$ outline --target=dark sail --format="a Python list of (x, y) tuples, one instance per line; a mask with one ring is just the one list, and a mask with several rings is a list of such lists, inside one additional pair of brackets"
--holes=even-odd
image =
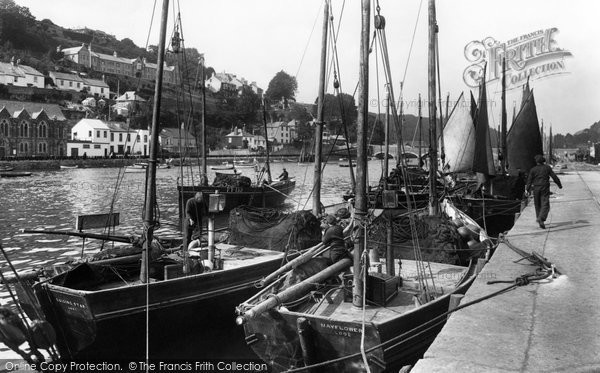
[(489, 131), (487, 107), (487, 99), (485, 79), (485, 68), (480, 89), (480, 93), (478, 106), (476, 114), (475, 135), (475, 148), (472, 171), (485, 175), (495, 175), (495, 170), (490, 136)]
[(470, 99), (471, 109), (471, 116), (473, 120), (473, 124), (475, 125), (476, 115), (477, 109), (477, 105), (472, 91), (470, 91), (470, 95), (471, 101)]
[(543, 148), (536, 108), (534, 99), (533, 90), (527, 89), (528, 97), (524, 100), (520, 110), (516, 117), (514, 122), (507, 135), (508, 159), (510, 170), (527, 172), (535, 165), (534, 156), (538, 154), (543, 154)]

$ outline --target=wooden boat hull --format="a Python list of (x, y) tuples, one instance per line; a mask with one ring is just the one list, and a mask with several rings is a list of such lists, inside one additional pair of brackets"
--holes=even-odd
[(493, 236), (511, 229), (515, 222), (516, 218), (516, 214), (520, 213), (526, 204), (526, 200), (516, 199), (507, 199), (487, 198), (464, 196), (453, 196), (451, 198), (454, 204), (462, 211), (475, 220), (478, 225), (486, 227), (489, 235)]
[(6, 178), (23, 177), (31, 176), (31, 172), (21, 172), (13, 171), (9, 171), (7, 172), (0, 172), (0, 177)]
[(203, 192), (206, 205), (208, 205), (209, 194), (213, 194), (216, 190), (226, 198), (224, 213), (228, 212), (234, 208), (243, 205), (248, 205), (256, 207), (277, 207), (283, 204), (289, 194), (295, 189), (295, 180), (290, 180), (284, 183), (275, 183), (270, 187), (265, 186), (255, 187), (244, 187), (233, 191), (227, 187), (201, 186), (178, 186), (178, 190), (180, 211), (180, 216), (183, 216), (182, 206), (185, 206), (185, 202), (189, 199), (194, 197), (197, 192)]
[[(291, 368), (303, 366), (303, 356), (298, 329), (298, 319), (303, 318), (308, 320), (309, 327), (309, 348), (313, 351), (312, 364), (323, 363), (346, 357), (336, 363), (325, 365), (322, 371), (364, 372), (366, 367), (360, 354), (362, 324), (359, 317), (353, 321), (341, 321), (337, 319), (305, 313), (298, 313), (281, 308), (264, 313), (244, 324), (247, 343), (260, 358), (271, 365), (274, 371), (284, 371)], [(369, 322), (365, 323), (365, 339), (364, 344), (368, 361), (372, 372), (394, 371), (405, 365), (412, 364), (422, 356), (443, 326), (446, 319), (442, 317), (438, 320), (432, 320), (448, 311), (451, 294), (464, 294), (476, 277), (475, 265), (471, 264), (461, 283), (454, 290), (420, 307), (378, 324)]]
[[(255, 282), (279, 268), (284, 253), (278, 253), (266, 260), (243, 266), (161, 281), (151, 282), (148, 287), (142, 284), (121, 286), (98, 290), (80, 290), (51, 283), (60, 283), (60, 275), (47, 282), (36, 284), (34, 290), (44, 313), (57, 332), (59, 352), (65, 359), (108, 358), (139, 358), (144, 356), (146, 325), (146, 311), (148, 311), (151, 348), (164, 352), (170, 357), (176, 352), (168, 352), (169, 335), (193, 340), (202, 347), (208, 348), (215, 353), (226, 351), (226, 345), (217, 347), (214, 340), (205, 338), (207, 330), (224, 324), (218, 321), (228, 319), (233, 327), (235, 305), (256, 291)], [(68, 275), (77, 276), (77, 268)], [(182, 323), (184, 328), (176, 328), (177, 323)], [(150, 297), (147, 303), (146, 291)], [(196, 327), (190, 328), (193, 323)]]

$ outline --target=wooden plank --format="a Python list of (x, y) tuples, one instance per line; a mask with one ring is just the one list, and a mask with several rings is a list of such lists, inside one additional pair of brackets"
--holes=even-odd
[(86, 229), (100, 228), (111, 227), (116, 226), (120, 224), (119, 219), (120, 215), (117, 211), (117, 213), (113, 213), (85, 215), (80, 215), (76, 217), (75, 229), (80, 231)]

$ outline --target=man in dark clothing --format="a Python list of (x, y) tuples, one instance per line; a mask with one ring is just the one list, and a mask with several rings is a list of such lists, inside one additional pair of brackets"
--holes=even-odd
[(281, 181), (285, 181), (288, 180), (288, 173), (286, 169), (284, 168), (283, 167), (283, 171), (279, 177), (280, 182)]
[(187, 201), (185, 211), (185, 218), (183, 230), (184, 235), (184, 247), (187, 247), (193, 239), (199, 239), (202, 234), (202, 218), (206, 211), (206, 207), (204, 203), (202, 192), (198, 192), (195, 196)]
[(322, 238), (322, 241), (326, 247), (331, 246), (329, 253), (332, 264), (346, 257), (350, 257), (350, 256), (347, 250), (344, 238), (343, 229), (340, 225), (337, 225), (337, 220), (335, 216), (331, 215), (327, 215), (326, 222), (328, 225)]
[(541, 228), (545, 229), (544, 221), (545, 221), (549, 212), (550, 208), (549, 198), (550, 194), (550, 187), (549, 178), (551, 177), (561, 190), (562, 188), (562, 183), (552, 170), (550, 166), (546, 165), (544, 157), (540, 155), (535, 156), (536, 165), (529, 172), (525, 190), (528, 197), (531, 188), (533, 188), (533, 192), (536, 215), (536, 220)]

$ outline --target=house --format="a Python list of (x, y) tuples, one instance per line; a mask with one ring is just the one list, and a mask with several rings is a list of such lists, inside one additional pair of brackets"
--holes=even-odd
[[(255, 135), (249, 133), (242, 129), (240, 129), (236, 126), (231, 133), (225, 136), (227, 140), (226, 142), (228, 148), (245, 148), (243, 147), (253, 148), (252, 144), (260, 143), (260, 139), (255, 139)], [(262, 146), (264, 147), (266, 144), (265, 142)]]
[(177, 128), (165, 128), (161, 130), (160, 137), (161, 148), (168, 152), (176, 154), (195, 154), (197, 150), (197, 141), (194, 135), (187, 131), (183, 130), (181, 131)]
[(83, 78), (84, 84), (84, 88), (86, 88), (89, 94), (100, 97), (106, 98), (110, 98), (110, 90), (108, 84), (103, 80), (93, 79), (87, 78)]
[(237, 75), (225, 72), (221, 73), (217, 73), (213, 72), (212, 76), (205, 81), (205, 86), (214, 93), (220, 92), (224, 96), (232, 97), (241, 93), (243, 87), (246, 86), (250, 87), (257, 95), (262, 96), (262, 89), (257, 86), (256, 81), (249, 84), (246, 79), (237, 77)]
[(287, 144), (292, 142), (298, 138), (297, 124), (295, 120), (288, 122), (283, 122), (281, 121), (269, 123), (267, 125), (267, 137), (272, 138), (278, 143), (283, 144)]
[(117, 122), (108, 122), (97, 119), (83, 118), (71, 130), (71, 139), (68, 143), (68, 154), (73, 157), (85, 155), (89, 157), (108, 157), (111, 153), (120, 155), (131, 154), (141, 155), (145, 156), (149, 154), (149, 138), (150, 134), (148, 130), (136, 129), (129, 128), (129, 124)]
[(81, 91), (85, 87), (85, 83), (82, 77), (76, 74), (69, 73), (55, 72), (49, 72), (49, 77), (54, 81), (54, 85), (60, 90), (70, 90)]
[(27, 157), (38, 156), (42, 157), (66, 155), (67, 143), (69, 136), (69, 125), (59, 106), (55, 104), (27, 102), (20, 101), (0, 100), (0, 158), (11, 157)]
[(144, 99), (138, 95), (137, 95), (135, 91), (128, 91), (123, 94), (115, 99), (116, 103), (112, 107), (115, 112), (119, 115), (125, 116), (129, 116), (133, 112), (141, 108), (139, 107), (147, 104), (147, 100)]
[(257, 150), (261, 148), (266, 150), (266, 140), (264, 136), (260, 135), (254, 135), (249, 139), (248, 143), (248, 147), (253, 150)]
[[(147, 62), (145, 58), (128, 58), (119, 56), (116, 51), (111, 55), (92, 51), (91, 43), (88, 47), (84, 43), (81, 46), (61, 49), (65, 59), (68, 59), (76, 63), (100, 72), (133, 77), (140, 77), (147, 80), (152, 80), (156, 78), (157, 65), (155, 63)], [(165, 64), (163, 75), (163, 82), (173, 84), (177, 82), (176, 66), (169, 66)]]
[(0, 62), (0, 84), (27, 87), (33, 87), (44, 88), (44, 75), (32, 67), (20, 64), (20, 59), (15, 64), (14, 59), (9, 63)]

